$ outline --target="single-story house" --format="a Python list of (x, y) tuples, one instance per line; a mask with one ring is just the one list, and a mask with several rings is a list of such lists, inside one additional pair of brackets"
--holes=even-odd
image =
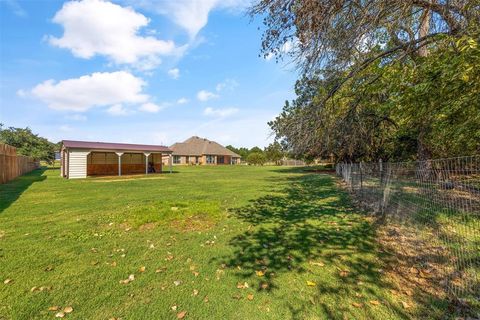
[(241, 156), (217, 143), (204, 138), (201, 138), (197, 136), (193, 136), (183, 142), (173, 144), (170, 148), (173, 152), (173, 164), (208, 164), (212, 165), (229, 164), (239, 164)]
[(115, 175), (145, 173), (145, 174), (162, 172), (162, 160), (164, 156), (169, 157), (170, 170), (171, 172), (171, 158), (172, 150), (165, 146), (116, 143), (95, 142), (63, 140), (61, 150), (61, 176), (69, 179), (74, 178), (86, 178), (87, 176), (102, 175)]

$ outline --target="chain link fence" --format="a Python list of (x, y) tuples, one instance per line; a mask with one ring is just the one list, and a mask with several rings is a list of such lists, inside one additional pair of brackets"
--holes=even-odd
[[(417, 162), (385, 163), (341, 163), (336, 165), (336, 174), (341, 176), (357, 205), (378, 214), (381, 225), (387, 227), (391, 245), (397, 245), (398, 250), (394, 250), (396, 255), (410, 255), (410, 265), (406, 264), (407, 272), (416, 273), (416, 278), (434, 282), (451, 298), (473, 301), (478, 304), (480, 297), (480, 155), (473, 156)], [(398, 269), (403, 268), (399, 261)]]

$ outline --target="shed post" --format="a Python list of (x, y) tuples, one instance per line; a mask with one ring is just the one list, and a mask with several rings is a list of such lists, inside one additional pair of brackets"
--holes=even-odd
[(121, 157), (123, 154), (123, 152), (114, 152), (117, 154), (118, 158), (118, 175), (121, 176)]
[(145, 174), (148, 174), (148, 158), (150, 154), (151, 153), (148, 153), (144, 152), (145, 158), (146, 156), (145, 163), (146, 167), (145, 170)]
[(169, 154), (169, 170), (171, 174), (172, 172), (172, 154)]

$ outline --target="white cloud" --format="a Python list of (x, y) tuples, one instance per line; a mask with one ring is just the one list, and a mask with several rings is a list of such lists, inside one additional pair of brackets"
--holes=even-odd
[(167, 16), (169, 18), (176, 24), (185, 30), (189, 35), (191, 39), (195, 38), (200, 30), (208, 23), (208, 17), (211, 11), (217, 9), (228, 9), (232, 10), (237, 9), (243, 9), (248, 6), (250, 1), (242, 0), (181, 0), (169, 1), (146, 0), (138, 2), (130, 1), (133, 5), (143, 6), (142, 7), (153, 10), (160, 14)]
[(141, 78), (138, 78), (127, 72), (123, 71), (108, 73), (95, 73), (77, 78), (69, 79), (56, 82), (53, 80), (48, 80), (34, 87), (31, 92), (36, 97), (44, 102), (51, 108), (57, 110), (69, 110), (79, 112), (84, 112), (91, 108), (98, 106), (109, 106), (121, 103), (143, 103), (148, 101), (149, 96), (141, 92), (145, 83)]
[(293, 47), (293, 42), (289, 40), (288, 40), (282, 45), (281, 50), (281, 52), (286, 53), (290, 53), (288, 52), (292, 51)]
[(20, 89), (19, 90), (18, 89), (16, 93), (17, 95), (18, 96), (23, 98), (28, 96), (27, 92), (24, 91), (26, 90)]
[(72, 114), (74, 115), (69, 115), (65, 116), (65, 119), (77, 121), (86, 121), (87, 119), (88, 118), (84, 115), (78, 114)]
[(227, 117), (232, 115), (238, 112), (239, 110), (236, 108), (232, 108), (216, 109), (209, 107), (208, 107), (204, 109), (204, 115), (209, 116), (221, 118)]
[(139, 30), (149, 24), (148, 18), (129, 7), (125, 7), (102, 0), (84, 0), (66, 2), (61, 9), (54, 15), (53, 22), (63, 25), (64, 31), (63, 37), (57, 38), (50, 35), (49, 42), (55, 46), (71, 50), (76, 57), (88, 59), (96, 55), (103, 55), (115, 63), (120, 64), (131, 64), (143, 70), (154, 69), (161, 61), (159, 56), (164, 55), (175, 54), (177, 49), (173, 41), (166, 41), (150, 36), (142, 36), (138, 35)]
[(27, 17), (28, 14), (27, 13), (20, 5), (17, 0), (6, 0), (2, 2), (5, 3), (16, 16), (21, 17)]
[(237, 81), (233, 79), (227, 79), (222, 82), (217, 84), (216, 87), (216, 91), (219, 92), (224, 90), (228, 90), (232, 91), (233, 90), (239, 85)]
[(74, 129), (73, 128), (67, 125), (61, 125), (59, 128), (60, 131), (66, 132), (70, 132)]
[(156, 113), (162, 110), (166, 106), (160, 106), (156, 104), (149, 102), (141, 105), (139, 109), (141, 111), (152, 113)]
[(197, 93), (197, 99), (204, 102), (212, 99), (217, 98), (220, 96), (216, 94), (205, 90), (202, 90)]
[(184, 97), (181, 98), (177, 100), (177, 104), (184, 104), (189, 102), (189, 99), (188, 99)]
[(109, 109), (108, 107), (107, 111), (110, 115), (117, 116), (125, 116), (129, 114), (129, 111), (121, 104), (114, 104), (116, 105), (112, 105)]
[(168, 75), (174, 79), (178, 79), (180, 75), (180, 70), (178, 68), (175, 68), (168, 70)]
[(269, 61), (274, 58), (275, 54), (271, 52), (270, 52), (263, 58), (268, 61)]

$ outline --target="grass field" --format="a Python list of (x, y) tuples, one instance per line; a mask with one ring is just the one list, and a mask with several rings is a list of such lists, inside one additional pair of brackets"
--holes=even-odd
[[(175, 173), (149, 176), (94, 178), (82, 180), (67, 180), (60, 178), (58, 170), (38, 170), (0, 187), (0, 319), (51, 319), (66, 307), (73, 307), (73, 312), (64, 314), (66, 319), (176, 319), (182, 317), (186, 319), (382, 319), (441, 318), (447, 314), (447, 304), (441, 301), (416, 299), (416, 292), (403, 292), (386, 279), (382, 269), (386, 256), (375, 241), (375, 228), (365, 215), (353, 209), (346, 194), (338, 189), (333, 175), (306, 173), (299, 169), (280, 167), (220, 167), (177, 167)], [(54, 306), (60, 307), (58, 311), (49, 311)]]

